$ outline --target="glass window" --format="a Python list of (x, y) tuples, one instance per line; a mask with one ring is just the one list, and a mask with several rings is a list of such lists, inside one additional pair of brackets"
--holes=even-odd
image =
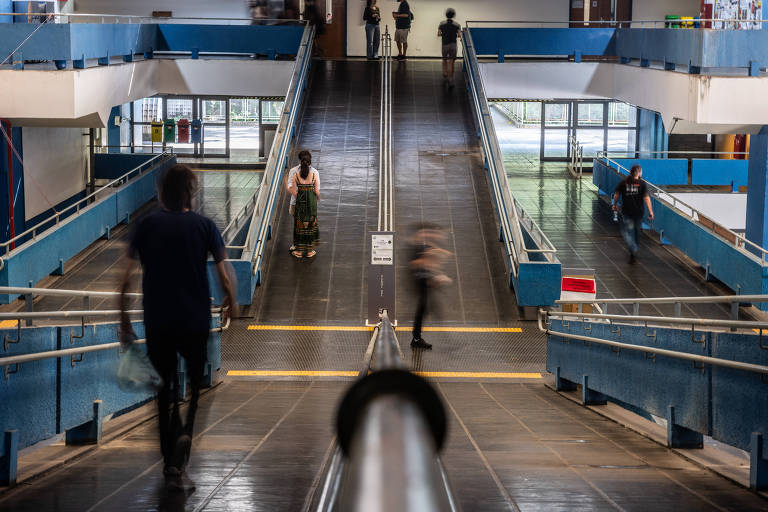
[(152, 98), (144, 98), (133, 102), (134, 104), (134, 123), (149, 123), (162, 120), (163, 110), (163, 99), (158, 97), (154, 97)]
[(279, 124), (281, 115), (284, 105), (284, 101), (262, 101), (262, 123), (269, 124)]
[(204, 152), (207, 154), (226, 154), (226, 126), (222, 125), (217, 125), (207, 124), (203, 126), (203, 138)]
[(551, 129), (544, 132), (544, 158), (567, 158), (568, 154), (568, 129)]
[(625, 152), (634, 153), (636, 150), (636, 130), (632, 129), (613, 129), (608, 131), (607, 150), (610, 152)]
[(240, 156), (248, 156), (258, 160), (259, 140), (259, 100), (255, 98), (232, 98), (229, 103), (230, 105), (230, 128), (229, 132), (231, 153)]
[(168, 118), (177, 121), (180, 119), (185, 118), (191, 121), (193, 118), (193, 99), (167, 99), (167, 114)]
[(603, 120), (605, 103), (577, 103), (578, 121), (578, 126), (597, 126), (602, 127), (604, 124)]
[(583, 157), (595, 157), (599, 151), (603, 151), (605, 137), (603, 128), (599, 128), (595, 129), (578, 129), (575, 136), (583, 148)]
[(226, 100), (220, 100), (204, 99), (201, 103), (201, 116), (203, 123), (226, 123)]
[(554, 104), (544, 104), (545, 120), (545, 125), (548, 127), (567, 127), (569, 123), (569, 104), (565, 103), (556, 103)]
[(611, 102), (609, 104), (608, 127), (619, 127), (634, 128), (637, 124), (637, 108), (628, 104), (620, 102)]

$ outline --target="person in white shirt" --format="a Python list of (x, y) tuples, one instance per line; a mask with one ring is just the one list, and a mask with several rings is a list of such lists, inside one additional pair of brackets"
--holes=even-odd
[[(293, 185), (295, 176), (300, 170), (300, 165), (297, 165), (289, 170), (285, 183), (285, 188), (290, 191)], [(302, 150), (297, 155), (300, 162), (306, 159), (311, 164), (312, 154), (307, 150)], [(296, 196), (290, 195), (290, 199), (289, 214), (293, 217), (295, 213)], [(319, 175), (317, 171), (314, 167), (310, 167), (310, 172), (317, 175), (317, 180), (319, 185)], [(295, 245), (291, 245), (288, 252), (292, 252), (296, 249)]]

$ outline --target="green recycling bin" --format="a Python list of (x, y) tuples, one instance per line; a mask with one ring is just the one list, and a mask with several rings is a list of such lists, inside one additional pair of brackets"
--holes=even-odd
[(167, 119), (164, 123), (164, 132), (163, 130), (164, 136), (163, 141), (167, 143), (174, 143), (176, 134), (176, 125), (174, 119)]
[(679, 15), (666, 15), (665, 18), (665, 28), (680, 28), (680, 23), (679, 21), (680, 19)]

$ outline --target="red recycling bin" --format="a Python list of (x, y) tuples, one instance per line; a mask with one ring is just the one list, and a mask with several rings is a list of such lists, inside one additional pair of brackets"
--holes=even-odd
[(190, 121), (187, 119), (180, 119), (177, 123), (177, 129), (178, 143), (188, 143), (190, 135)]

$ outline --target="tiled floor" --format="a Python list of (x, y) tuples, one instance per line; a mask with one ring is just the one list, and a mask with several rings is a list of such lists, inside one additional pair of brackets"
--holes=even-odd
[[(590, 268), (596, 271), (598, 298), (622, 298), (720, 295), (733, 294), (725, 286), (704, 281), (702, 270), (687, 262), (673, 251), (649, 236), (641, 236), (638, 262), (632, 266), (628, 262), (628, 254), (617, 224), (613, 222), (609, 205), (600, 199), (588, 173), (580, 180), (573, 178), (563, 163), (539, 163), (538, 153), (516, 152), (504, 119), (497, 112), (494, 119), (508, 177), (511, 191), (558, 249), (558, 256), (564, 268)], [(728, 305), (683, 305), (683, 316), (727, 318), (729, 313)], [(673, 305), (650, 305), (641, 307), (641, 314), (660, 315), (672, 315)]]

